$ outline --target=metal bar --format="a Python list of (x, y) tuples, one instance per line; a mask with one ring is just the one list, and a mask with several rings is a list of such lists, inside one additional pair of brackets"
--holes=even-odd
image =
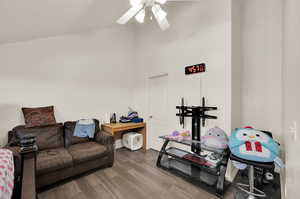
[[(193, 116), (192, 121), (192, 140), (197, 140), (196, 125), (196, 120)], [(192, 143), (191, 151), (193, 152), (197, 152), (197, 148), (195, 143)]]
[(249, 168), (249, 172), (248, 177), (249, 177), (250, 193), (254, 193), (254, 166), (251, 165)]
[(158, 166), (156, 167), (161, 167), (161, 161), (162, 157), (166, 151), (166, 148), (169, 142), (169, 140), (165, 140), (165, 141), (159, 153), (159, 154), (156, 165)]

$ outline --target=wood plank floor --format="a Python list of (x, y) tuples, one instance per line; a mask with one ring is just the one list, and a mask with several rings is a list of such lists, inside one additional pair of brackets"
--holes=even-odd
[[(214, 199), (216, 197), (182, 179), (167, 172), (157, 168), (155, 164), (158, 153), (152, 150), (148, 150), (146, 154), (140, 151), (135, 152), (131, 152), (125, 149), (121, 149), (116, 152), (115, 165), (111, 168), (103, 169), (68, 181), (55, 187), (53, 187), (38, 194), (39, 199)], [(231, 191), (228, 191), (225, 196), (226, 199), (233, 199)]]

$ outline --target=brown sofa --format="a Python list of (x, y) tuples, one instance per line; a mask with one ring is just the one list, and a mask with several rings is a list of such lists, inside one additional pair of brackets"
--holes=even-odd
[(63, 124), (59, 124), (43, 127), (25, 128), (25, 126), (18, 126), (9, 132), (9, 142), (11, 146), (19, 139), (26, 134), (32, 134), (36, 136), (37, 140), (37, 144), (39, 149), (36, 155), (36, 184), (37, 188), (40, 188), (79, 174), (83, 173), (90, 170), (98, 168), (111, 167), (114, 161), (114, 138), (108, 133), (100, 130), (99, 125), (99, 121), (95, 120), (96, 127), (94, 139), (74, 137), (73, 134), (75, 128), (76, 122), (66, 122)]

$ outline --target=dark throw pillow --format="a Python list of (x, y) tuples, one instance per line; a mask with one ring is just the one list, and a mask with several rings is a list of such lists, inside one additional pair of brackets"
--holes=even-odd
[(56, 120), (54, 114), (54, 108), (53, 106), (49, 106), (47, 107), (29, 108), (22, 108), (23, 116), (24, 114), (25, 123), (27, 128), (32, 127), (46, 126), (56, 124)]

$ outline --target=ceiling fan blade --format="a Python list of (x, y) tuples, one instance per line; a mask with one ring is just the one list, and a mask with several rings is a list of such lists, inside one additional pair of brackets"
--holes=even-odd
[(163, 18), (165, 19), (159, 21), (158, 19), (157, 21), (160, 27), (163, 31), (167, 30), (170, 26), (169, 22), (168, 22), (167, 18)]
[(134, 7), (131, 7), (122, 17), (117, 20), (117, 23), (120, 24), (125, 24), (139, 12), (143, 7), (143, 5), (141, 4), (138, 5)]
[(167, 13), (163, 10), (162, 9), (159, 5), (154, 5), (152, 8), (152, 12), (158, 23), (160, 27), (163, 31), (168, 29), (170, 26), (170, 25), (166, 17), (167, 15)]

